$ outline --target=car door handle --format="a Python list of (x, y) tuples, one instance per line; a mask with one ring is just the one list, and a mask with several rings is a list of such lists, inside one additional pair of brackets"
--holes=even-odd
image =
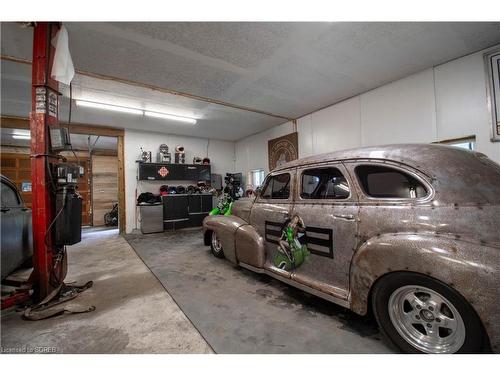
[(354, 221), (355, 219), (354, 215), (349, 214), (347, 215), (333, 215), (334, 219), (339, 219), (349, 221)]
[(4, 213), (10, 211), (10, 208), (1, 208), (1, 212)]

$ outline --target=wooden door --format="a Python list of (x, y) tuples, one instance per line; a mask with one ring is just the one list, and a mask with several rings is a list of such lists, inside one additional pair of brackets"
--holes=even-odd
[(94, 226), (104, 225), (104, 215), (112, 209), (114, 203), (118, 202), (118, 160), (117, 156), (92, 156), (92, 204), (93, 208), (92, 213)]

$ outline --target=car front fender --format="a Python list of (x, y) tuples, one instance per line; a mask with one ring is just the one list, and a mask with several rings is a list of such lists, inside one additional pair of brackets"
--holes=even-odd
[(265, 261), (265, 253), (264, 240), (252, 225), (237, 216), (231, 216), (215, 215), (206, 217), (203, 222), (205, 245), (209, 245), (211, 232), (215, 232), (221, 243), (226, 258), (233, 263), (237, 264), (241, 262), (257, 268), (262, 268)]
[(204, 218), (203, 225), (205, 239), (208, 231), (215, 232), (222, 246), (225, 258), (231, 262), (237, 265), (237, 260), (235, 248), (235, 235), (238, 228), (244, 225), (248, 225), (247, 222), (236, 216), (232, 215), (227, 216), (223, 215), (210, 215)]
[(496, 301), (500, 300), (500, 280), (497, 276), (500, 268), (500, 249), (486, 246), (479, 243), (460, 240), (442, 235), (397, 233), (381, 235), (370, 239), (360, 246), (352, 259), (350, 271), (350, 306), (353, 311), (363, 315), (367, 312), (369, 295), (371, 288), (378, 279), (391, 272), (400, 271), (414, 272), (427, 275), (443, 282), (458, 291), (473, 307), (478, 314), (490, 337), (492, 347), (498, 351), (500, 347), (500, 311)]

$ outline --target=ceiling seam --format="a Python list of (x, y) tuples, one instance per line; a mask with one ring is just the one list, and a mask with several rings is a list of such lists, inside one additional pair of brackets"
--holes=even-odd
[[(116, 82), (133, 86), (140, 87), (173, 95), (185, 97), (190, 99), (218, 105), (240, 110), (259, 114), (290, 121), (294, 120), (294, 118), (268, 112), (219, 100), (178, 91), (153, 85), (122, 78), (89, 72), (75, 68), (76, 73), (81, 75), (98, 79)], [(32, 61), (28, 59), (20, 58), (14, 56), (1, 54), (0, 57), (2, 60), (31, 65)]]

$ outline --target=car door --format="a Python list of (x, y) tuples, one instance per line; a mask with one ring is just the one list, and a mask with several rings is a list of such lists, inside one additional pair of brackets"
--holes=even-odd
[(14, 270), (18, 267), (32, 255), (31, 211), (26, 208), (14, 184), (2, 177), (1, 184), (1, 278), (3, 279)]
[(349, 268), (353, 252), (357, 244), (358, 222), (358, 204), (357, 195), (347, 171), (342, 163), (334, 163), (311, 165), (297, 169), (297, 188), (294, 205), (291, 214), (297, 215), (302, 219), (306, 229), (306, 235), (305, 242), (310, 253), (307, 259), (293, 271), (291, 278), (300, 283), (342, 299), (347, 299), (349, 287)]
[(293, 189), (295, 178), (295, 169), (280, 171), (268, 175), (262, 189), (253, 206), (250, 215), (250, 223), (265, 240), (266, 263), (263, 267), (282, 276), (289, 278), (290, 272), (277, 268), (273, 262), (277, 252), (277, 245), (281, 234), (281, 230), (284, 223), (289, 217), (293, 202)]

